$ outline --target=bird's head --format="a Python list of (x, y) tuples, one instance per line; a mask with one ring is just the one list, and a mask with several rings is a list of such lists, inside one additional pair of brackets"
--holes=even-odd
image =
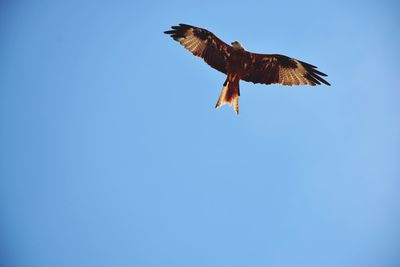
[(232, 47), (236, 49), (244, 49), (244, 48), (240, 42), (238, 41), (235, 41), (231, 42)]

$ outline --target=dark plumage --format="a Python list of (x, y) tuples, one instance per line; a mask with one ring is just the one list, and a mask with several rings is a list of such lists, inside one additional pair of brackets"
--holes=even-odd
[(238, 113), (238, 100), (240, 95), (239, 86), (239, 81), (242, 80), (255, 83), (268, 84), (295, 85), (318, 85), (322, 84), (331, 85), (323, 77), (328, 76), (317, 70), (315, 66), (283, 55), (275, 54), (259, 54), (246, 51), (239, 42), (232, 42), (232, 46), (225, 43), (208, 30), (185, 24), (179, 24), (179, 26), (171, 26), (172, 30), (163, 32), (169, 35), (196, 56), (203, 58), (207, 64), (221, 72), (227, 74), (227, 78), (222, 89), (216, 108), (224, 104), (229, 104), (234, 106), (234, 110)]

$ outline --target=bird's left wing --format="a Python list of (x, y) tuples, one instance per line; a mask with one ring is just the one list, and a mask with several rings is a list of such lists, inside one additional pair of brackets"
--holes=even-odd
[(331, 84), (321, 77), (328, 76), (327, 75), (317, 70), (315, 66), (283, 55), (275, 54), (259, 54), (247, 52), (249, 57), (251, 58), (251, 64), (245, 74), (241, 79), (249, 82), (267, 84), (296, 85), (319, 85), (322, 83), (329, 85)]
[(226, 63), (232, 49), (233, 48), (221, 40), (208, 30), (185, 24), (179, 24), (179, 26), (171, 26), (172, 30), (167, 31), (163, 32), (170, 35), (173, 39), (177, 41), (181, 44), (194, 55), (203, 58), (206, 63), (212, 67), (226, 74)]

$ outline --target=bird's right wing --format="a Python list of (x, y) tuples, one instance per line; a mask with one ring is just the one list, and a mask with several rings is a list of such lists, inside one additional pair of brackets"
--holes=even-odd
[(212, 67), (226, 74), (227, 72), (226, 67), (226, 63), (233, 48), (221, 40), (208, 30), (185, 24), (179, 24), (179, 26), (171, 26), (172, 30), (167, 31), (163, 32), (170, 35), (173, 39), (177, 41), (181, 44), (194, 55), (203, 58), (206, 63)]
[(329, 85), (331, 84), (320, 76), (327, 76), (327, 75), (317, 70), (315, 66), (283, 55), (275, 54), (259, 54), (248, 52), (248, 53), (252, 63), (247, 72), (241, 79), (249, 82), (267, 84), (296, 85), (319, 85), (322, 83)]

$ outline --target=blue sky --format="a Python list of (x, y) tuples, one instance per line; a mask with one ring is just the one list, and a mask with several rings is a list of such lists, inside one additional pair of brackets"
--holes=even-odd
[[(399, 5), (394, 1), (206, 1), (1, 1), (0, 15), (0, 265), (14, 267), (128, 266), (147, 267), (215, 266), (332, 267), (399, 267), (400, 233), (400, 164), (400, 77), (398, 70), (400, 56)], [(161, 32), (178, 23), (187, 23), (207, 28), (227, 42), (239, 40), (248, 50), (261, 53), (280, 53), (314, 64), (327, 74), (332, 87), (283, 87), (241, 83), (240, 115), (236, 116), (230, 107), (214, 108), (225, 78)]]

